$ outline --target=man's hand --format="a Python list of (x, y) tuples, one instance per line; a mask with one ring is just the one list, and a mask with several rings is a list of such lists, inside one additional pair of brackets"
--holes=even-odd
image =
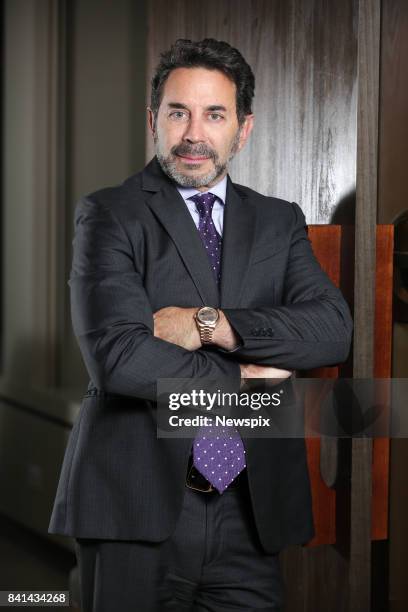
[(213, 344), (217, 346), (226, 350), (232, 350), (239, 345), (239, 338), (222, 311), (223, 310), (219, 310), (220, 319), (214, 331), (213, 338)]
[(271, 366), (264, 366), (253, 364), (239, 364), (241, 372), (241, 390), (243, 389), (250, 388), (249, 379), (274, 379), (274, 385), (291, 376), (292, 372), (287, 370), (281, 369)]
[(164, 307), (153, 314), (154, 324), (154, 336), (166, 341), (177, 345), (191, 351), (201, 348), (200, 336), (194, 318), (197, 308)]
[(241, 374), (241, 379), (252, 378), (264, 378), (285, 379), (291, 376), (292, 372), (288, 370), (281, 369), (271, 366), (264, 366), (253, 364), (240, 364)]

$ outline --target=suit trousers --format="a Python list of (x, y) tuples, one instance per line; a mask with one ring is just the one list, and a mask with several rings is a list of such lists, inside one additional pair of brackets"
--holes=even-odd
[(173, 535), (163, 542), (123, 541), (76, 538), (75, 542), (80, 576), (82, 612), (177, 612), (236, 612), (261, 610), (265, 612), (283, 612), (283, 585), (278, 554), (265, 554), (258, 539), (253, 517), (245, 477), (244, 484), (226, 490), (223, 494), (199, 492), (186, 487), (182, 510)]

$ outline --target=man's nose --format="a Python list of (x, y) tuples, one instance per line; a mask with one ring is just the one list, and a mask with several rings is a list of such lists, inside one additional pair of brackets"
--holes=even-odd
[(191, 143), (204, 142), (206, 138), (204, 126), (200, 119), (191, 117), (187, 125), (182, 139)]

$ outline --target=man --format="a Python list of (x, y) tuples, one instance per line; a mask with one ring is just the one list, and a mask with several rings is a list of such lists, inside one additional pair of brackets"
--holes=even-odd
[(91, 381), (68, 443), (49, 531), (76, 537), (84, 611), (176, 610), (181, 611), (281, 610), (284, 600), (277, 553), (288, 544), (305, 543), (314, 535), (304, 440), (245, 439), (236, 428), (216, 429), (209, 438), (201, 427), (190, 439), (157, 437), (155, 388), (158, 379), (189, 378), (223, 380), (239, 391), (242, 378), (286, 378), (291, 371), (335, 364), (347, 359), (352, 325), (345, 301), (315, 261), (306, 233), (304, 217), (298, 205), (265, 196), (231, 182), (227, 174), (228, 161), (244, 146), (253, 127), (254, 74), (239, 52), (224, 42), (207, 39), (197, 43), (179, 39), (162, 58), (154, 77), (148, 118), (157, 154), (144, 170), (117, 187), (104, 189), (83, 199), (77, 207), (71, 286), (73, 325)]

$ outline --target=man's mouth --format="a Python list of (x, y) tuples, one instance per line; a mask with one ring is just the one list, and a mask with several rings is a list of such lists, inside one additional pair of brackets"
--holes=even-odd
[(185, 162), (191, 164), (196, 164), (201, 163), (209, 159), (210, 159), (210, 157), (202, 156), (196, 156), (182, 155), (178, 154), (178, 157), (182, 159)]

